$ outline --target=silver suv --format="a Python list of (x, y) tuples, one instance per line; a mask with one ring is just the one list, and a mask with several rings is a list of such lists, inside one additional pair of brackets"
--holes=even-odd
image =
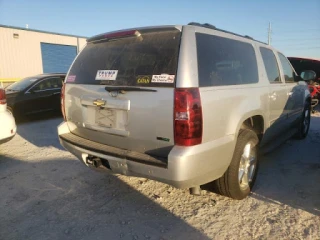
[(185, 26), (166, 26), (132, 29), (107, 33), (95, 36), (87, 40), (87, 44), (72, 64), (66, 78), (61, 99), (64, 122), (57, 128), (62, 146), (73, 154), (89, 167), (99, 170), (104, 170), (119, 174), (149, 178), (169, 184), (179, 188), (190, 188), (191, 193), (199, 194), (201, 185), (211, 182), (217, 192), (235, 199), (243, 199), (250, 193), (257, 174), (258, 163), (258, 149), (269, 149), (294, 135), (301, 139), (307, 136), (310, 120), (310, 95), (307, 86), (295, 72), (285, 56), (266, 44), (258, 42), (247, 36), (242, 36), (216, 28), (208, 24), (191, 23)]

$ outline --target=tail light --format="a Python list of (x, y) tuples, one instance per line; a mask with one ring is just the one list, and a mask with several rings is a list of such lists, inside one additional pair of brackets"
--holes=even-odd
[(7, 103), (6, 98), (5, 90), (4, 89), (0, 89), (0, 105), (3, 105)]
[(199, 144), (202, 142), (202, 131), (203, 126), (202, 111), (200, 93), (198, 88), (175, 88), (174, 111), (174, 134), (175, 144), (182, 146), (191, 146)]
[(65, 83), (64, 83), (61, 90), (61, 110), (64, 120), (66, 121), (65, 106)]

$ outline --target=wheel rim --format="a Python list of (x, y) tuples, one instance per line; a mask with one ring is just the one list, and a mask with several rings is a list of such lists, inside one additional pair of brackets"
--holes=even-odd
[(252, 143), (247, 143), (244, 148), (243, 153), (240, 160), (238, 178), (241, 189), (246, 189), (251, 186), (250, 185), (253, 179), (255, 173), (257, 161), (255, 148)]
[(303, 122), (303, 133), (306, 134), (306, 133), (308, 130), (308, 129), (310, 122), (310, 115), (309, 110), (308, 108), (305, 112), (305, 114)]

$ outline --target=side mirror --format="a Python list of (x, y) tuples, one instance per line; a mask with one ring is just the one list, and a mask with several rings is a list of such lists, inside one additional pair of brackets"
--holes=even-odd
[(310, 70), (304, 70), (306, 71), (302, 71), (300, 75), (303, 80), (306, 81), (314, 81), (316, 78), (316, 73), (314, 71)]

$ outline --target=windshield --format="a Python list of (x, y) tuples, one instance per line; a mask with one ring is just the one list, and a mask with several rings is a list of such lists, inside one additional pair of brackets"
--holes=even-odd
[(68, 76), (66, 82), (77, 84), (100, 84), (114, 86), (118, 86), (173, 87), (177, 68), (178, 57), (181, 32), (175, 28), (170, 30), (147, 33), (143, 33), (139, 36), (128, 37), (109, 41), (95, 42), (89, 42), (77, 58), (71, 68)]
[(5, 89), (8, 91), (22, 91), (28, 87), (33, 83), (39, 79), (34, 77), (29, 77), (24, 79), (23, 79), (10, 85)]

